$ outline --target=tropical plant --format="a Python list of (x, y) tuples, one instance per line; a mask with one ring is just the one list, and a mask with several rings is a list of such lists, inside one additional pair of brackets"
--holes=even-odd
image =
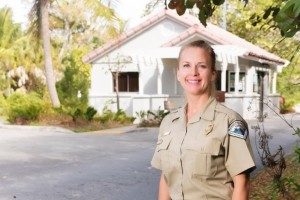
[(114, 10), (103, 4), (102, 1), (94, 0), (61, 0), (53, 2), (50, 11), (50, 27), (53, 33), (55, 39), (59, 45), (59, 52), (58, 56), (60, 60), (74, 48), (81, 48), (82, 46), (86, 46), (90, 48), (94, 48), (102, 45), (105, 41), (114, 37), (118, 34), (123, 22), (116, 16)]
[[(56, 11), (51, 12), (50, 5), (56, 3), (65, 5), (66, 9), (67, 5), (74, 5), (74, 9), (78, 1), (66, 0), (57, 1), (49, 0), (35, 0), (32, 8), (30, 14), (31, 27), (30, 30), (33, 35), (37, 37), (42, 39), (43, 48), (44, 52), (44, 65), (47, 84), (48, 89), (53, 107), (59, 107), (60, 103), (55, 86), (55, 79), (53, 66), (51, 54), (51, 49), (49, 23), (49, 13), (51, 13), (53, 17), (54, 21), (53, 28), (56, 22), (56, 27), (63, 27), (66, 36), (62, 41), (62, 49), (60, 54), (59, 52), (60, 59), (62, 59), (62, 55), (64, 50), (69, 49), (67, 46), (71, 39), (72, 34), (77, 33), (81, 34), (82, 30), (86, 30), (84, 24), (77, 23), (76, 18), (79, 13), (83, 13), (83, 16), (91, 16), (95, 12), (97, 16), (101, 16), (106, 19), (114, 19), (115, 17), (112, 9), (107, 8), (101, 1), (95, 0), (81, 0), (81, 8), (89, 7), (89, 11), (85, 11), (81, 12), (82, 10), (73, 13), (71, 12), (67, 13), (68, 9)], [(103, 20), (97, 21), (103, 23)]]
[(24, 121), (28, 121), (37, 119), (39, 115), (43, 112), (43, 102), (41, 98), (36, 94), (35, 93), (25, 94), (15, 93), (8, 97), (7, 101), (8, 107), (7, 116), (8, 114), (8, 120), (11, 122), (15, 122), (18, 120)]
[(76, 49), (71, 52), (69, 56), (64, 59), (64, 64), (66, 67), (64, 71), (64, 75), (62, 79), (57, 83), (57, 87), (60, 98), (65, 110), (69, 110), (68, 113), (73, 113), (77, 108), (83, 110), (87, 109), (88, 99), (88, 90), (90, 83), (90, 65), (83, 63), (81, 59), (83, 55), (87, 52), (87, 49)]
[[(252, 17), (257, 19), (257, 21), (261, 21), (261, 19), (267, 19), (270, 15), (271, 19), (269, 22), (271, 26), (275, 26), (281, 30), (281, 34), (286, 37), (293, 37), (300, 29), (299, 21), (300, 17), (300, 0), (278, 0), (272, 3), (274, 4), (264, 8), (264, 13), (257, 13)], [(206, 22), (208, 18), (212, 17), (217, 7), (218, 7), (225, 3), (225, 0), (165, 0), (154, 0), (150, 2), (152, 5), (156, 5), (160, 2), (164, 2), (166, 8), (175, 9), (178, 15), (183, 15), (187, 9), (192, 9), (196, 6), (198, 9), (198, 17), (201, 23), (206, 26)], [(246, 5), (250, 0), (241, 0)]]
[(49, 25), (49, 11), (50, 1), (52, 0), (35, 0), (32, 8), (30, 12), (31, 28), (32, 33), (39, 38), (41, 38), (43, 46), (44, 54), (44, 66), (47, 86), (50, 96), (50, 97), (53, 107), (60, 107), (60, 103), (55, 85), (55, 79), (53, 66), (52, 62), (51, 51), (50, 34)]

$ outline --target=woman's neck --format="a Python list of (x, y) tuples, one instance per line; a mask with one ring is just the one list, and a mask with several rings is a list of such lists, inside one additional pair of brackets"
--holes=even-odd
[(209, 95), (207, 94), (202, 94), (204, 95), (187, 96), (187, 107), (186, 109), (187, 121), (192, 118), (195, 114), (203, 110), (207, 103), (209, 99)]

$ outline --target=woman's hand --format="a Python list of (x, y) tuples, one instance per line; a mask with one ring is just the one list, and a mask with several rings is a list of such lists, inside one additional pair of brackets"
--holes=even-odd
[(161, 176), (159, 186), (159, 191), (158, 200), (171, 200), (169, 193), (169, 189), (168, 186), (166, 182), (163, 174), (161, 174)]
[(250, 187), (249, 174), (245, 173), (243, 173), (236, 175), (233, 179), (234, 184), (234, 188), (232, 198), (232, 200), (248, 200), (249, 198), (249, 191)]

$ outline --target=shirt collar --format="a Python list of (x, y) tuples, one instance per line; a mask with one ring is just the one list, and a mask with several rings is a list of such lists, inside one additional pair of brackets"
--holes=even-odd
[[(215, 110), (217, 103), (216, 99), (214, 97), (210, 97), (203, 110), (203, 111), (198, 112), (188, 123), (194, 123), (200, 120), (201, 118), (206, 120), (210, 121), (214, 120), (215, 112)], [(180, 119), (186, 122), (186, 108), (187, 104), (186, 104), (182, 107), (178, 108), (178, 110), (174, 114), (172, 118), (172, 122), (173, 122), (177, 119)]]
[[(188, 123), (193, 123), (197, 122), (201, 119), (207, 120), (210, 121), (214, 120), (215, 112), (215, 108), (217, 104), (217, 102), (215, 98), (214, 97), (210, 97), (207, 102), (203, 110), (197, 113), (190, 119)], [(184, 110), (186, 110), (185, 108)]]

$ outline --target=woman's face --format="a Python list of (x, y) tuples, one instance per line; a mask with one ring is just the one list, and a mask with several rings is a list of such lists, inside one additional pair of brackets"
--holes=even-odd
[(187, 95), (195, 95), (210, 94), (211, 85), (215, 79), (215, 71), (212, 70), (212, 64), (210, 56), (208, 52), (204, 49), (196, 47), (188, 47), (182, 51), (179, 60), (179, 66), (177, 72), (177, 79), (181, 84)]

